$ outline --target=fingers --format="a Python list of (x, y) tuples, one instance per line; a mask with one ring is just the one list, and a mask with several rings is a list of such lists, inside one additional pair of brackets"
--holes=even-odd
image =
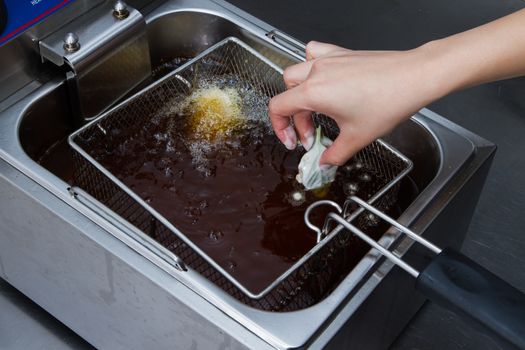
[[(351, 51), (334, 45), (315, 42), (310, 42), (307, 46), (307, 57), (310, 61), (302, 62), (289, 67), (284, 72), (283, 77), (288, 90), (276, 96), (270, 101), (269, 110), (270, 117), (275, 134), (288, 149), (294, 149), (297, 142), (297, 134), (298, 133), (304, 147), (308, 150), (312, 145), (314, 141), (314, 127), (311, 118), (311, 111), (306, 102), (312, 103), (312, 101), (306, 101), (307, 96), (311, 96), (311, 94), (306, 94), (306, 84), (302, 83), (306, 81), (310, 74), (315, 60), (325, 55), (338, 56), (346, 54)], [(290, 116), (293, 116), (296, 132), (291, 124)]]
[(306, 47), (306, 60), (312, 60), (332, 53), (340, 51), (351, 51), (342, 47), (331, 44), (323, 43), (314, 41), (310, 41)]
[[(290, 116), (295, 115), (301, 116), (306, 109), (304, 107), (304, 94), (302, 94), (299, 87), (295, 87), (275, 96), (270, 100), (269, 107), (269, 112), (271, 123), (276, 135), (287, 148), (291, 150), (295, 148), (297, 143), (297, 136), (291, 122)], [(301, 117), (298, 119), (305, 119), (307, 118)]]
[(314, 135), (314, 127), (312, 119), (312, 113), (309, 111), (303, 111), (294, 115), (293, 120), (294, 120), (295, 128), (300, 138), (302, 144), (305, 149), (308, 150), (312, 147), (315, 138)]
[(352, 51), (335, 45), (322, 43), (314, 41), (310, 41), (306, 47), (306, 62), (302, 62), (289, 67), (284, 72), (283, 77), (287, 87), (289, 88), (300, 84), (305, 81), (312, 68), (313, 62), (316, 59), (325, 56), (330, 56), (334, 55), (338, 56)]
[(363, 148), (369, 143), (365, 141), (366, 140), (361, 138), (357, 138), (345, 129), (342, 129), (341, 134), (337, 137), (332, 145), (325, 150), (321, 157), (320, 161), (320, 165), (333, 165), (340, 166), (344, 164), (356, 153)]
[(286, 68), (283, 74), (283, 78), (287, 87), (287, 88), (291, 88), (300, 84), (305, 80), (310, 72), (313, 63), (312, 61), (308, 62), (303, 62), (290, 66)]
[(289, 88), (299, 85), (308, 77), (315, 59), (325, 56), (338, 56), (346, 54), (352, 51), (335, 45), (312, 41), (307, 44), (306, 53), (307, 61), (290, 66), (285, 70), (283, 76), (286, 86)]

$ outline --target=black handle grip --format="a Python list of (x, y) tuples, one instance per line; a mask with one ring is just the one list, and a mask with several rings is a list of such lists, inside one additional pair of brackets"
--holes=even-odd
[(445, 307), (468, 316), (482, 324), (509, 342), (521, 349), (525, 349), (525, 294), (515, 288), (492, 273), (465, 256), (451, 249), (445, 248), (419, 275), (416, 282), (416, 288), (429, 299)]

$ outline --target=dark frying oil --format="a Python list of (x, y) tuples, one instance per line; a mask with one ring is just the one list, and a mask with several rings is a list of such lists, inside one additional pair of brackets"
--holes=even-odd
[(74, 170), (73, 166), (74, 162), (73, 156), (73, 152), (68, 143), (67, 136), (52, 145), (46, 150), (38, 160), (38, 163), (67, 183), (72, 184), (73, 182), (73, 176)]
[[(303, 215), (309, 205), (320, 198), (302, 188), (295, 180), (299, 161), (304, 152), (300, 147), (294, 151), (289, 151), (276, 139), (267, 121), (251, 121), (217, 144), (200, 143), (188, 136), (185, 124), (187, 116), (169, 113), (152, 117), (152, 122), (143, 124), (139, 130), (114, 130), (115, 137), (112, 143), (91, 152), (98, 161), (148, 203), (247, 288), (253, 291), (261, 291), (315, 245), (315, 234), (305, 226)], [(324, 197), (342, 204), (345, 198), (343, 186), (353, 175), (341, 171)], [(321, 222), (327, 211), (318, 210), (316, 222)]]
[[(284, 148), (264, 123), (252, 123), (249, 128), (242, 129), (219, 147), (200, 153), (207, 161), (205, 165), (195, 161), (195, 145), (186, 138), (184, 116), (176, 116), (169, 114), (152, 117), (152, 123), (147, 123), (138, 130), (113, 130), (119, 137), (104, 147), (90, 151), (95, 158), (169, 220), (181, 231), (250, 290), (258, 291), (265, 287), (286, 270), (315, 244), (314, 233), (306, 228), (303, 218), (304, 212), (308, 205), (319, 199), (309, 192), (305, 192), (294, 178), (297, 172), (297, 166), (304, 150), (289, 151)], [(355, 193), (363, 198), (373, 190), (364, 189), (367, 181), (376, 182), (375, 175), (356, 166), (340, 168), (335, 181), (324, 198), (343, 204), (347, 192)], [(72, 182), (73, 165), (72, 152), (67, 144), (66, 138), (50, 147), (39, 160), (40, 164), (67, 182)], [(369, 248), (357, 239), (348, 249), (357, 262)], [(186, 60), (176, 60), (156, 72), (159, 77)], [(303, 203), (293, 200), (294, 191), (306, 195)], [(314, 213), (319, 224), (328, 212), (319, 210)], [(400, 191), (404, 194), (413, 187), (404, 188), (405, 180)], [(386, 227), (378, 227), (377, 237)]]

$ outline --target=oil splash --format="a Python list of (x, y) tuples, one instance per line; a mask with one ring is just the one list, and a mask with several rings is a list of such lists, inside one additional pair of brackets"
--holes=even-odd
[(229, 138), (237, 130), (243, 126), (246, 119), (242, 116), (241, 105), (242, 102), (237, 89), (230, 87), (221, 89), (218, 85), (213, 85), (208, 87), (200, 88), (195, 91), (189, 96), (184, 104), (184, 114), (188, 116), (187, 130), (191, 138), (212, 142), (218, 139)]
[(213, 177), (215, 166), (209, 163), (217, 153), (231, 152), (235, 153), (237, 149), (245, 147), (241, 141), (249, 134), (250, 143), (261, 144), (264, 137), (274, 134), (267, 113), (267, 106), (269, 102), (269, 97), (257, 90), (237, 76), (233, 74), (200, 76), (191, 93), (185, 96), (176, 96), (161, 110), (157, 114), (156, 121), (159, 122), (167, 116), (170, 120), (165, 137), (172, 140), (177, 138), (182, 140), (192, 157), (193, 166), (205, 177)]

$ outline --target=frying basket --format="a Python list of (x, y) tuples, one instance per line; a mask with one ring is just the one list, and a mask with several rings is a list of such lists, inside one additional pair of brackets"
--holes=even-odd
[[(325, 237), (306, 254), (261, 292), (255, 295), (240, 283), (138, 195), (98, 162), (94, 158), (90, 152), (93, 147), (112, 145), (113, 129), (123, 130), (137, 128), (149, 121), (152, 115), (161, 110), (176, 96), (189, 96), (195, 81), (205, 76), (218, 76), (233, 74), (269, 98), (285, 90), (281, 69), (244, 43), (235, 38), (227, 38), (203, 52), (176, 70), (150, 85), (70, 135), (69, 142), (74, 151), (75, 167), (73, 183), (111, 210), (110, 215), (116, 215), (124, 219), (182, 260), (185, 265), (196, 271), (240, 301), (255, 308), (276, 311), (291, 311), (308, 307), (323, 299), (354, 266), (346, 251), (350, 244), (356, 244), (347, 231), (325, 225), (324, 230)], [(358, 153), (346, 166), (361, 167), (374, 176), (375, 181), (362, 181), (357, 183), (365, 200), (386, 212), (396, 203), (400, 180), (412, 169), (412, 163), (405, 156), (381, 140), (376, 140)], [(345, 205), (345, 217), (365, 232), (375, 225), (374, 220), (355, 207)], [(334, 121), (324, 115), (313, 115), (314, 123), (322, 127), (324, 134), (333, 139), (340, 133)]]

